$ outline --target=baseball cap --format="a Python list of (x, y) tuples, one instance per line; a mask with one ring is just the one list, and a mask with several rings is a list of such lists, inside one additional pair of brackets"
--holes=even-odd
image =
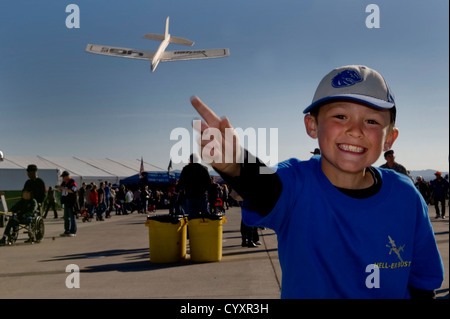
[(344, 100), (342, 99), (357, 101), (379, 109), (391, 109), (395, 108), (394, 96), (382, 75), (376, 71), (366, 66), (360, 65), (350, 65), (337, 68), (333, 70), (324, 77), (319, 84), (313, 98), (312, 104), (307, 107), (303, 112), (305, 114), (326, 103), (336, 100)]
[(63, 171), (61, 175), (61, 177), (69, 176), (71, 174), (67, 171)]
[(37, 171), (37, 166), (35, 164), (31, 164), (27, 166), (27, 172)]

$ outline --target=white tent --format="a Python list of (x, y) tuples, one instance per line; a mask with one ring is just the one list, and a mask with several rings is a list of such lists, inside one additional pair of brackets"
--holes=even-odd
[[(9, 161), (2, 161), (0, 164), (0, 191), (11, 190), (22, 190), (23, 186), (28, 178), (26, 170), (27, 164), (25, 168), (16, 163)], [(55, 168), (43, 168), (39, 170), (39, 177), (43, 179), (47, 186), (55, 186), (56, 182), (58, 182), (58, 176), (59, 171)]]
[[(68, 171), (74, 179), (79, 185), (83, 182), (88, 183), (106, 181), (113, 183), (117, 183), (122, 179), (138, 173), (140, 169), (140, 159), (110, 159), (106, 158), (102, 159), (71, 157), (23, 156), (6, 156), (4, 160), (0, 163), (0, 190), (21, 190), (27, 178), (26, 169), (29, 164), (35, 164), (38, 168), (38, 176), (44, 180), (47, 186), (52, 186), (60, 184), (61, 180), (60, 176), (63, 171)], [(144, 161), (144, 167), (145, 171), (166, 171), (164, 170)]]

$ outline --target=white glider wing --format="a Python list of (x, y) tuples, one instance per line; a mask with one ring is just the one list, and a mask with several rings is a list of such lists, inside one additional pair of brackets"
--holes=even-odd
[(229, 56), (229, 49), (209, 49), (205, 50), (196, 50), (174, 51), (164, 51), (161, 57), (161, 61), (166, 62), (166, 61), (189, 60), (200, 59), (217, 58)]
[(136, 59), (149, 60), (153, 58), (155, 52), (151, 51), (140, 50), (128, 48), (114, 47), (101, 45), (91, 44), (86, 45), (86, 52), (103, 55), (120, 57)]

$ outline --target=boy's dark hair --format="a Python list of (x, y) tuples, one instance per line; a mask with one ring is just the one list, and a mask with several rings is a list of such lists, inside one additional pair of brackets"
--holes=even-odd
[[(390, 110), (389, 108), (390, 116), (390, 122), (393, 126), (395, 124), (396, 116), (396, 108), (394, 105)], [(319, 111), (322, 105), (319, 106), (311, 110), (310, 115), (312, 115), (317, 121)], [(354, 102), (355, 101), (347, 100), (350, 102)], [(366, 105), (369, 107), (370, 107), (370, 105)]]

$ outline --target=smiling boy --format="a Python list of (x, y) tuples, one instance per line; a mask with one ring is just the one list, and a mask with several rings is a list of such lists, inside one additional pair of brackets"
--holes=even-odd
[(321, 166), (324, 173), (334, 186), (350, 189), (363, 189), (373, 184), (373, 179), (371, 175), (366, 173), (366, 168), (376, 161), (384, 148), (389, 148), (398, 136), (398, 131), (391, 122), (389, 110), (379, 110), (366, 106), (362, 103), (343, 100), (326, 104), (316, 111), (315, 115), (308, 114), (304, 117), (305, 125), (308, 135), (319, 140), (322, 157)]
[[(305, 109), (304, 122), (307, 134), (317, 140), (322, 154), (307, 161), (292, 159), (278, 164), (275, 174), (260, 174), (260, 168), (266, 166), (245, 150), (240, 149), (236, 134), (234, 141), (224, 140), (218, 144), (223, 146), (220, 158), (231, 158), (224, 156), (227, 144), (235, 143), (233, 158), (239, 158), (243, 153), (245, 162), (212, 161), (211, 166), (244, 198), (243, 219), (248, 226), (263, 226), (273, 229), (277, 233), (279, 258), (282, 271), (282, 298), (393, 298), (432, 297), (443, 281), (443, 267), (428, 216), (427, 206), (415, 188), (410, 179), (390, 170), (379, 169), (372, 166), (382, 152), (390, 149), (398, 136), (398, 130), (395, 126), (396, 108), (393, 96), (383, 77), (376, 71), (365, 66), (345, 66), (332, 71), (323, 78), (316, 91), (312, 104)], [(226, 118), (219, 119), (203, 102), (194, 97), (190, 102), (205, 120), (202, 124), (201, 132), (210, 127), (218, 128), (224, 135), (226, 129), (233, 129)], [(377, 285), (368, 284), (368, 278), (377, 277)], [(202, 149), (208, 144), (210, 140), (202, 140)]]

